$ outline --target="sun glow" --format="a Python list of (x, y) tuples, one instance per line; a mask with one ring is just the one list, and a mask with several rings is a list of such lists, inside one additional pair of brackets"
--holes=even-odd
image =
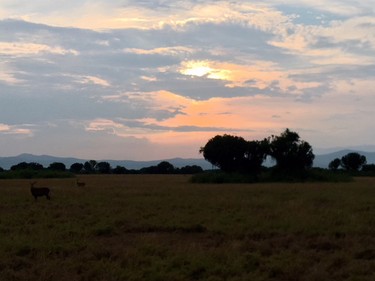
[(198, 66), (188, 69), (185, 70), (184, 73), (186, 75), (196, 76), (201, 77), (206, 75), (212, 71), (213, 70), (209, 67), (205, 66)]
[(226, 80), (228, 75), (227, 74), (225, 70), (217, 68), (214, 64), (213, 62), (205, 61), (188, 61), (182, 63), (182, 67), (180, 71), (181, 74), (191, 76), (202, 77), (204, 76), (211, 79), (215, 79)]
[(209, 65), (209, 63), (205, 61), (187, 61), (189, 62), (185, 62), (182, 64), (183, 70), (182, 68), (181, 73), (185, 75), (196, 76), (201, 77), (206, 75), (212, 72), (213, 70)]

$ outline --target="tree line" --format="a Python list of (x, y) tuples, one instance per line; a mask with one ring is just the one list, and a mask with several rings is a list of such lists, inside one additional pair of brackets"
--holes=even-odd
[(12, 173), (17, 176), (22, 177), (34, 177), (37, 175), (50, 177), (69, 176), (69, 173), (74, 174), (194, 174), (203, 172), (203, 169), (197, 165), (189, 165), (179, 168), (175, 167), (170, 163), (166, 161), (163, 161), (156, 165), (142, 168), (138, 170), (132, 169), (128, 169), (122, 166), (111, 167), (110, 162), (90, 160), (83, 163), (73, 163), (68, 169), (65, 164), (60, 162), (54, 162), (45, 168), (42, 164), (34, 162), (22, 162), (15, 165), (11, 166), (9, 171), (5, 171), (4, 169), (0, 169), (0, 172), (5, 173)]

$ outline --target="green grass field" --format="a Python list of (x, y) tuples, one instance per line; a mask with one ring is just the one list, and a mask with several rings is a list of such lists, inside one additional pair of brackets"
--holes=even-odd
[(35, 281), (60, 280), (161, 280), (302, 280), (311, 281), (334, 280), (375, 281), (375, 178), (357, 178), (352, 182), (345, 183), (215, 184), (191, 184), (188, 176), (174, 175), (109, 175), (103, 176), (80, 176), (86, 183), (85, 187), (75, 187), (75, 179), (51, 179), (39, 180), (36, 186), (50, 186), (52, 191), (52, 201), (40, 197), (36, 203), (29, 190), (29, 180), (0, 180), (0, 281), (29, 280)]

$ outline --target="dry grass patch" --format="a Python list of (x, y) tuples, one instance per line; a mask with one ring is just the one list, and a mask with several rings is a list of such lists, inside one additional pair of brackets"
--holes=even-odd
[(40, 197), (36, 203), (29, 190), (29, 180), (0, 180), (0, 269), (3, 280), (195, 280), (375, 280), (375, 205), (375, 178), (363, 178), (347, 183), (263, 184), (209, 185), (189, 183), (189, 177), (178, 175), (113, 175), (109, 176), (83, 176), (79, 178), (86, 183), (85, 187), (76, 187), (75, 179), (41, 180), (37, 184), (51, 187), (51, 202)]

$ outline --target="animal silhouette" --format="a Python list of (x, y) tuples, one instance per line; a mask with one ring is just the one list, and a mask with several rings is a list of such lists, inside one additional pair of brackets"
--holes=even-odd
[(49, 193), (50, 195), (50, 189), (47, 187), (35, 187), (33, 186), (37, 183), (36, 182), (32, 182), (31, 184), (30, 182), (30, 190), (33, 197), (34, 197), (36, 201), (38, 197), (40, 197), (47, 196), (45, 197), (49, 200), (51, 199)]

